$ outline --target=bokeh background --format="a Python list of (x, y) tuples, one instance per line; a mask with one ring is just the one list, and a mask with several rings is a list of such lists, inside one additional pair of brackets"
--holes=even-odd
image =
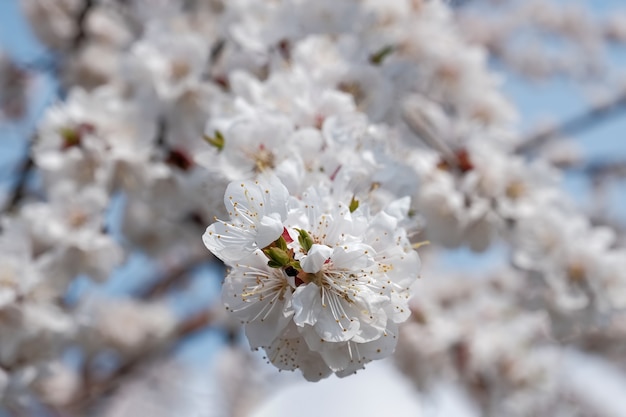
[[(527, 138), (546, 136), (555, 160), (563, 159), (563, 188), (592, 219), (622, 231), (626, 229), (626, 7), (621, 0), (557, 1), (511, 1), (468, 0), (451, 3), (460, 30), (471, 42), (482, 43), (490, 54), (489, 67), (501, 76), (501, 89), (518, 110), (518, 131)], [(391, 359), (371, 364), (367, 371), (346, 379), (331, 378), (312, 385), (295, 375), (279, 375), (258, 356), (248, 354), (245, 340), (236, 329), (209, 326), (176, 346), (172, 356), (147, 369), (144, 374), (113, 399), (108, 416), (229, 416), (278, 417), (296, 414), (300, 416), (443, 416), (447, 417), (480, 416), (479, 412), (454, 383), (445, 383), (428, 394), (420, 395), (394, 367)], [(52, 54), (35, 37), (16, 0), (1, 0), (0, 5), (0, 49), (19, 66), (29, 69), (26, 105), (22, 117), (0, 122), (0, 201), (5, 201), (18, 180), (19, 168), (27, 151), (27, 142), (46, 108), (64, 95), (52, 71), (45, 68), (54, 62)], [(626, 373), (602, 359), (572, 352), (566, 355), (561, 366), (563, 375), (588, 390), (592, 401), (609, 416), (626, 416)], [(68, 292), (68, 301), (100, 295), (121, 296), (141, 292), (160, 272), (163, 265), (137, 252), (104, 284), (95, 284), (79, 277)], [(182, 315), (191, 314), (217, 302), (224, 269), (208, 261), (183, 271), (186, 277), (183, 284), (166, 297), (168, 304)], [(502, 245), (493, 245), (488, 251), (478, 254), (466, 248), (442, 251), (430, 260), (429, 269), (450, 274), (483, 274), (508, 262), (507, 248)], [(574, 25), (569, 32), (554, 24), (560, 17)], [(114, 204), (110, 211), (110, 224), (116, 223), (120, 208)], [(533, 18), (529, 10), (533, 8), (550, 10), (553, 15), (549, 16), (543, 12)], [(244, 362), (252, 372), (238, 375)], [(426, 268), (422, 273), (423, 279), (435, 279)]]

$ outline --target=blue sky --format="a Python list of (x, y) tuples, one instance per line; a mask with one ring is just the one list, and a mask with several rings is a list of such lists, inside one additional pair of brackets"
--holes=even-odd
[[(41, 113), (52, 99), (53, 95), (54, 84), (49, 76), (36, 76), (34, 80), (34, 90), (38, 93), (34, 97), (34, 105), (30, 106), (28, 116), (20, 123), (7, 125), (0, 122), (0, 203), (5, 201), (4, 195), (13, 179), (12, 174), (22, 159), (26, 144), (23, 138), (32, 134), (33, 122), (39, 118)], [(47, 56), (45, 48), (39, 43), (30, 30), (28, 25), (19, 11), (19, 2), (15, 0), (0, 0), (0, 50), (19, 62), (26, 63)]]
[(18, 0), (2, 0), (0, 3), (0, 43), (4, 50), (20, 61), (25, 61), (37, 56), (43, 55), (47, 52), (36, 39), (30, 30), (28, 25), (20, 13)]

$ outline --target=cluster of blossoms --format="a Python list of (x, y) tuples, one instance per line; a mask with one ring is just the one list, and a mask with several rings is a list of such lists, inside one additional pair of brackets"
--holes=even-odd
[(601, 315), (615, 311), (619, 311), (626, 307), (626, 295), (624, 288), (626, 261), (626, 249), (616, 246), (615, 232), (607, 227), (591, 227), (588, 218), (559, 207), (545, 207), (545, 211), (533, 214), (516, 225), (514, 246), (514, 264), (523, 269), (537, 273), (543, 278), (551, 290), (550, 295), (552, 308), (559, 311), (569, 311), (587, 309)]
[[(268, 361), (281, 370), (300, 369), (307, 380), (352, 374), (370, 361), (391, 355), (398, 343), (401, 365), (420, 388), (447, 379), (458, 379), (486, 413), (508, 415), (519, 409), (533, 414), (533, 403), (540, 395), (553, 396), (549, 356), (567, 343), (582, 349), (601, 344), (606, 351), (619, 351), (626, 298), (626, 255), (609, 229), (595, 225), (573, 208), (559, 188), (559, 174), (545, 147), (531, 163), (519, 151), (521, 144), (513, 127), (515, 111), (498, 90), (500, 79), (487, 70), (487, 49), (467, 44), (446, 2), (438, 0), (281, 0), (188, 0), (180, 3), (161, 0), (23, 0), (24, 9), (40, 39), (60, 58), (55, 68), (63, 95), (39, 120), (21, 181), (1, 218), (0, 248), (0, 411), (28, 409), (29, 400), (61, 407), (88, 396), (110, 376), (98, 369), (101, 358), (116, 357), (107, 364), (125, 374), (152, 347), (178, 341), (192, 325), (181, 325), (154, 289), (123, 301), (96, 297), (71, 301), (76, 277), (103, 283), (138, 252), (166, 266), (196, 259), (212, 262), (203, 244), (228, 267), (222, 298), (230, 315), (241, 321), (251, 347), (265, 350)], [(498, 243), (508, 245), (515, 269), (501, 274), (500, 280), (440, 279), (434, 270), (416, 285), (421, 260), (414, 248), (428, 238), (430, 252), (465, 246), (479, 253)], [(0, 87), (24, 79), (17, 70), (0, 62)], [(84, 354), (84, 364), (70, 364), (60, 358), (76, 348)], [(0, 106), (7, 115), (12, 95), (0, 90)], [(567, 29), (565, 20), (543, 22)]]
[(343, 377), (364, 367), (367, 362), (390, 355), (395, 348), (399, 324), (409, 317), (408, 299), (410, 287), (417, 277), (420, 261), (400, 224), (409, 211), (408, 199), (394, 201), (375, 214), (356, 200), (338, 202), (327, 188), (310, 188), (298, 198), (290, 195), (285, 187), (276, 177), (254, 181), (234, 182), (228, 186), (224, 201), (230, 216), (229, 222), (220, 220), (208, 227), (203, 237), (205, 245), (231, 268), (224, 283), (223, 300), (227, 309), (243, 322), (251, 347), (265, 349), (269, 361), (279, 368), (289, 370), (300, 368), (307, 380), (319, 380), (333, 372)]
[(462, 279), (452, 276), (441, 276), (436, 283), (429, 285), (419, 285), (415, 297), (410, 301), (411, 319), (401, 329), (400, 340), (395, 358), (399, 368), (421, 390), (437, 389), (437, 382), (443, 379), (455, 378), (461, 380), (486, 414), (514, 416), (542, 415), (541, 410), (554, 400), (558, 377), (559, 359), (558, 351), (549, 342), (549, 319), (544, 311), (525, 311), (519, 299), (525, 292), (523, 277), (512, 270), (501, 270), (486, 278), (476, 277)]
[(89, 373), (103, 351), (111, 349), (134, 353), (145, 351), (146, 346), (171, 338), (175, 325), (173, 313), (161, 303), (129, 302), (124, 306), (121, 302), (107, 299), (85, 300), (75, 307), (68, 302), (68, 287), (78, 274), (102, 280), (108, 277), (115, 262), (119, 262), (122, 253), (99, 229), (99, 225), (95, 224), (93, 230), (83, 225), (90, 220), (89, 211), (95, 208), (94, 195), (67, 196), (65, 201), (49, 205), (34, 203), (23, 205), (21, 218), (4, 219), (0, 239), (2, 271), (0, 277), (0, 403), (11, 410), (30, 409), (33, 397), (48, 404), (61, 405), (76, 401), (82, 387), (76, 370), (63, 361), (62, 355), (78, 343), (84, 350), (84, 370)]

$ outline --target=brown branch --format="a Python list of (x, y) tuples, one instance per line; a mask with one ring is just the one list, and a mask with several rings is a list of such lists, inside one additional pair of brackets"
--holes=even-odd
[(466, 6), (473, 1), (471, 0), (450, 0), (448, 4), (451, 8), (455, 9), (462, 8)]
[[(207, 309), (193, 315), (180, 322), (173, 332), (169, 343), (145, 345), (145, 349), (131, 356), (108, 377), (96, 380), (89, 377), (84, 378), (81, 391), (74, 402), (61, 407), (62, 411), (70, 415), (91, 415), (94, 410), (99, 408), (103, 401), (113, 398), (117, 391), (123, 388), (126, 382), (137, 376), (143, 370), (170, 354), (180, 341), (201, 331), (212, 325), (217, 319), (212, 309)], [(84, 364), (88, 367), (89, 363)], [(87, 371), (84, 375), (88, 375)]]
[(15, 210), (25, 195), (29, 175), (34, 166), (34, 162), (30, 154), (30, 144), (26, 151), (26, 156), (17, 174), (18, 178), (15, 186), (8, 200), (4, 209), (4, 212), (10, 212)]
[(77, 17), (77, 26), (78, 30), (72, 41), (72, 46), (74, 50), (77, 50), (82, 44), (85, 40), (87, 36), (86, 27), (86, 23), (87, 17), (90, 11), (95, 4), (95, 0), (85, 0), (85, 2), (79, 13)]
[(573, 167), (573, 171), (579, 171), (590, 176), (594, 179), (598, 180), (612, 177), (617, 178), (626, 178), (626, 161), (611, 161), (605, 162), (601, 161), (599, 162), (591, 162), (580, 167)]
[(209, 326), (216, 320), (215, 313), (212, 309), (208, 309), (200, 312), (188, 318), (177, 326), (176, 334), (180, 340), (181, 339), (187, 337), (196, 333), (204, 329)]
[(172, 289), (181, 284), (192, 270), (205, 263), (212, 260), (212, 256), (206, 251), (202, 253), (193, 255), (182, 264), (172, 268), (154, 282), (145, 288), (139, 291), (137, 298), (145, 300), (151, 300), (162, 296)]
[(565, 121), (558, 125), (542, 131), (531, 136), (521, 141), (516, 148), (516, 153), (525, 153), (530, 152), (539, 148), (555, 137), (567, 135), (573, 135), (581, 133), (592, 128), (605, 121), (610, 117), (616, 116), (626, 109), (626, 93), (622, 93), (612, 100), (592, 108), (585, 112), (575, 116), (570, 119)]

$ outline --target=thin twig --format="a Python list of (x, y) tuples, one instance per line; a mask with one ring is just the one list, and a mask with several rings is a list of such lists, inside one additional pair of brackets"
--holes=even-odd
[(25, 195), (27, 185), (30, 172), (34, 166), (33, 160), (30, 154), (30, 144), (27, 149), (25, 158), (17, 174), (17, 181), (12, 193), (4, 209), (4, 212), (10, 212), (15, 210)]
[(590, 129), (605, 121), (609, 117), (615, 116), (626, 109), (626, 93), (623, 93), (612, 100), (592, 108), (585, 112), (575, 116), (567, 120), (560, 124), (533, 135), (521, 141), (516, 149), (516, 153), (526, 153), (534, 150), (542, 146), (552, 139), (558, 136), (571, 135), (578, 134)]
[(90, 412), (96, 409), (106, 400), (114, 397), (117, 391), (123, 388), (126, 382), (136, 376), (150, 365), (155, 363), (172, 352), (181, 340), (194, 335), (210, 326), (215, 320), (215, 314), (211, 309), (207, 309), (193, 315), (179, 323), (173, 333), (171, 343), (163, 345), (159, 344), (147, 345), (146, 349), (127, 359), (125, 363), (118, 367), (113, 374), (102, 380), (85, 380), (81, 391), (81, 395), (77, 396), (75, 402), (63, 408), (73, 415), (93, 415)]
[(212, 259), (207, 253), (192, 257), (182, 265), (173, 268), (164, 275), (147, 287), (139, 291), (137, 298), (145, 300), (149, 300), (157, 298), (163, 295), (176, 286), (187, 277), (190, 272), (197, 267)]
[(572, 170), (581, 172), (581, 173), (589, 175), (593, 179), (599, 179), (612, 177), (617, 178), (626, 178), (626, 161), (594, 161), (578, 167), (574, 166)]
[(86, 29), (86, 23), (87, 17), (91, 9), (95, 5), (95, 0), (85, 0), (85, 2), (77, 17), (77, 26), (78, 30), (72, 42), (72, 46), (74, 50), (78, 49), (86, 38), (87, 34)]

